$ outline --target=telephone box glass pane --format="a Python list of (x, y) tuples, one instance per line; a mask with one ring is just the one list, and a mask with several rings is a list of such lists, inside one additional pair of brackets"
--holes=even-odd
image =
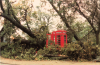
[(54, 43), (55, 41), (55, 35), (54, 37)]
[(60, 35), (57, 35), (57, 42), (60, 46), (61, 39), (60, 41)]
[(66, 43), (66, 35), (64, 35), (64, 43)]

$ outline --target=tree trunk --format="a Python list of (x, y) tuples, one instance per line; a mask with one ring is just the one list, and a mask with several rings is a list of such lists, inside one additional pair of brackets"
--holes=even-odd
[(35, 38), (37, 37), (32, 33), (34, 32), (32, 32), (28, 29), (22, 25), (17, 22), (17, 21), (12, 18), (14, 17), (10, 17), (6, 14), (2, 14), (0, 15), (8, 20), (14, 25), (19, 28), (24, 32), (28, 34), (30, 37)]
[(2, 43), (4, 38), (4, 37), (2, 35), (1, 40)]
[(0, 38), (2, 43), (3, 41), (3, 40), (5, 33), (1, 36), (1, 34), (4, 30), (4, 27), (3, 27), (0, 32)]
[(96, 44), (99, 45), (99, 32), (96, 32)]

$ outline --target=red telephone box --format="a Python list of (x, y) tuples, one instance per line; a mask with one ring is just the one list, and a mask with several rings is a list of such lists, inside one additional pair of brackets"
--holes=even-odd
[[(52, 34), (47, 34), (46, 46), (47, 48), (49, 44), (48, 43), (49, 40), (53, 41), (55, 44), (58, 44), (62, 47), (64, 47), (65, 42), (67, 45), (67, 36), (66, 32), (68, 31), (63, 30), (59, 30), (57, 31), (53, 31)], [(52, 44), (51, 42), (50, 44)]]

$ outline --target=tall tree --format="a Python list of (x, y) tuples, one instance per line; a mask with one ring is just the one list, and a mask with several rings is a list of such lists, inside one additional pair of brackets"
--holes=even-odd
[[(57, 13), (65, 24), (67, 28), (71, 31), (74, 36), (74, 37), (77, 41), (81, 41), (79, 37), (78, 37), (76, 33), (71, 27), (70, 22), (71, 22), (71, 18), (75, 18), (74, 17), (73, 13), (70, 14), (68, 13), (71, 9), (69, 7), (64, 1), (60, 0), (48, 0), (51, 5), (53, 8)], [(69, 4), (70, 4), (70, 3), (69, 2)]]
[[(76, 40), (80, 41), (79, 37), (77, 36), (75, 32), (68, 23), (68, 19), (67, 21), (68, 17), (68, 13), (66, 12), (71, 11), (73, 13), (77, 13), (78, 15), (78, 13), (84, 17), (86, 19), (93, 29), (95, 34), (96, 39), (96, 43), (99, 44), (100, 42), (99, 43), (100, 39), (99, 37), (100, 31), (100, 1), (98, 0), (48, 0), (50, 4), (51, 4), (53, 8), (58, 14), (66, 25), (72, 32), (73, 33)], [(72, 17), (74, 14), (71, 14)]]
[(83, 0), (85, 1), (78, 0), (73, 1), (75, 2), (75, 7), (74, 7), (78, 13), (84, 17), (85, 19), (86, 17), (87, 22), (90, 24), (93, 29), (95, 34), (96, 42), (98, 44), (100, 44), (100, 40), (99, 36), (100, 32), (100, 0)]
[(17, 27), (19, 28), (30, 36), (30, 37), (35, 38), (37, 37), (30, 31), (31, 30), (27, 28), (20, 24), (20, 21), (15, 14), (12, 7), (10, 2), (9, 1), (9, 0), (4, 1), (6, 2), (7, 4), (6, 3), (7, 8), (2, 7), (5, 6), (1, 3), (4, 2), (1, 0), (0, 1), (0, 7), (2, 11), (1, 13), (0, 11), (0, 16), (1, 16), (7, 19), (8, 20)]
[[(41, 44), (42, 46), (44, 42), (45, 45), (45, 39), (41, 40), (41, 43), (39, 38), (38, 40), (38, 37), (34, 34), (34, 30), (33, 32), (28, 24), (29, 21), (28, 16), (29, 18), (28, 14), (29, 15), (28, 11), (29, 13), (28, 9), (31, 8), (29, 6), (27, 7), (22, 6), (24, 7), (19, 6), (18, 9), (16, 5), (14, 9), (14, 6), (12, 6), (13, 4), (8, 0), (2, 1), (4, 0), (0, 0), (0, 8), (2, 11), (1, 13), (0, 11), (0, 16), (6, 19), (15, 26), (20, 29), (27, 34), (32, 38), (34, 38), (36, 42), (36, 46), (38, 46), (38, 48), (42, 48)], [(22, 24), (21, 25), (21, 21), (26, 21), (26, 26)], [(19, 18), (18, 16), (20, 13), (21, 17)], [(18, 11), (19, 10), (21, 11), (17, 12), (17, 13), (16, 15), (16, 11)], [(30, 40), (27, 41), (30, 43)], [(28, 40), (24, 40), (24, 42), (26, 41)], [(15, 41), (18, 39), (13, 40)], [(23, 39), (22, 42), (20, 43), (23, 43)], [(5, 8), (5, 6), (6, 6), (6, 7)], [(31, 13), (31, 12), (30, 11), (30, 13)], [(22, 13), (22, 14), (21, 15), (21, 13)]]
[[(11, 3), (13, 2), (9, 2), (12, 0), (4, 0), (6, 1), (0, 0), (0, 7), (2, 11), (1, 13), (0, 11), (0, 16), (6, 19), (15, 26), (20, 29), (27, 34), (33, 39), (34, 38), (38, 46), (40, 47), (45, 44), (45, 39), (43, 36), (41, 41), (40, 37), (39, 39), (38, 36), (35, 34), (38, 34), (33, 32), (37, 32), (33, 29), (32, 30), (33, 24), (32, 27), (28, 24), (31, 22), (32, 23), (36, 23), (32, 20), (35, 19), (37, 21), (41, 22), (41, 20), (38, 20), (37, 14), (34, 10), (34, 13), (32, 10), (33, 6), (34, 5), (30, 4), (32, 6), (27, 6), (27, 4), (28, 0), (24, 1), (19, 1), (23, 3), (21, 4), (16, 4), (19, 6), (13, 6), (15, 5)], [(44, 32), (45, 28), (47, 28), (48, 27), (50, 22), (49, 23), (50, 17), (46, 14), (44, 14), (43, 17), (40, 17), (43, 21), (44, 22), (47, 24), (45, 26), (41, 26), (40, 29), (43, 30), (41, 33), (43, 34), (47, 34)], [(25, 23), (25, 25), (21, 24), (22, 21), (26, 22)], [(28, 40), (22, 40), (21, 44), (22, 42), (26, 42), (27, 43), (26, 41)], [(18, 42), (18, 39), (13, 40), (16, 41), (17, 40)], [(28, 42), (30, 43), (30, 39)], [(40, 14), (39, 16), (41, 16)]]

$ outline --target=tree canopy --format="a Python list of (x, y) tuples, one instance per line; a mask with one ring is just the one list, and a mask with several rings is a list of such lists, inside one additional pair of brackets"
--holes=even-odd
[[(86, 19), (87, 20), (83, 22), (88, 22), (88, 23), (90, 26), (91, 30), (93, 30), (93, 32), (95, 35), (96, 43), (99, 44), (100, 42), (99, 38), (100, 39), (99, 35), (100, 33), (100, 4), (99, 0), (83, 0), (85, 1), (79, 0), (44, 0), (41, 2), (47, 3), (47, 1), (49, 2), (53, 9), (51, 9), (56, 11), (52, 11), (57, 13), (57, 16), (59, 16), (63, 22), (66, 27), (64, 28), (69, 28), (66, 30), (69, 30), (72, 36), (78, 41), (82, 41), (82, 40), (79, 35), (80, 34), (78, 33), (83, 34), (81, 33), (80, 32), (84, 30), (85, 27), (83, 25), (83, 29), (81, 29), (77, 31), (76, 29), (78, 29), (82, 26), (78, 26), (81, 25), (79, 21), (79, 24), (76, 24), (76, 27), (79, 27), (75, 29), (73, 26), (73, 23), (77, 23), (75, 21), (76, 16), (74, 15), (80, 15)], [(36, 31), (32, 30), (31, 25), (30, 27), (29, 23), (32, 22), (31, 18), (34, 18), (38, 20), (38, 21), (42, 21), (43, 23), (40, 24), (45, 24), (44, 27), (46, 27), (48, 31), (48, 27), (48, 26), (50, 22), (49, 21), (51, 16), (49, 16), (45, 13), (42, 15), (39, 14), (39, 16), (36, 12), (32, 12), (33, 5), (31, 2), (31, 6), (27, 6), (28, 2), (27, 4), (28, 0), (26, 1), (22, 1), (22, 4), (17, 5), (19, 6), (14, 5), (16, 6), (11, 5), (14, 3), (12, 2), (11, 2), (8, 0), (2, 1), (4, 0), (0, 0), (0, 7), (2, 11), (1, 13), (0, 11), (0, 16), (6, 19), (15, 26), (22, 30), (23, 32), (27, 33), (30, 37), (35, 38), (37, 38), (34, 32)], [(25, 26), (21, 24), (21, 21), (25, 21), (26, 25)], [(41, 29), (41, 28), (44, 29), (43, 26), (42, 26), (38, 27)], [(49, 12), (53, 14), (55, 13)], [(85, 24), (87, 27), (89, 26)], [(85, 34), (83, 37), (86, 36)], [(45, 20), (47, 22), (44, 22)], [(83, 43), (79, 44), (82, 45), (82, 44)], [(40, 11), (41, 13), (41, 10)], [(19, 15), (21, 16), (18, 16)]]

